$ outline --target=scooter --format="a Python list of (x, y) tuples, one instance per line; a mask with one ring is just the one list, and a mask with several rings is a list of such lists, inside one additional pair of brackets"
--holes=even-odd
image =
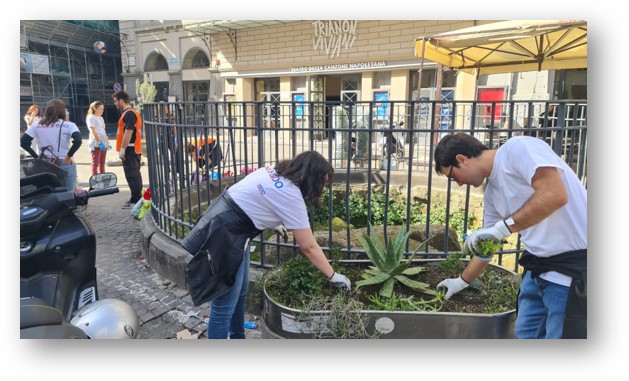
[(95, 234), (89, 222), (78, 208), (87, 204), (89, 198), (118, 193), (117, 178), (114, 173), (100, 173), (89, 178), (90, 191), (69, 191), (64, 186), (67, 173), (58, 166), (41, 159), (25, 159), (20, 161), (21, 176), (20, 181), (20, 338), (50, 338), (131, 339), (137, 337), (139, 322), (136, 312), (124, 301), (98, 298), (96, 275), (96, 243)]
[(380, 140), (380, 144), (382, 149), (382, 154), (384, 158), (390, 158), (394, 154), (397, 159), (400, 160), (404, 159), (405, 152), (404, 141), (404, 132), (400, 131), (395, 131), (395, 129), (404, 125), (404, 121), (400, 121), (400, 122), (392, 124), (392, 128), (387, 130), (383, 132), (383, 135)]

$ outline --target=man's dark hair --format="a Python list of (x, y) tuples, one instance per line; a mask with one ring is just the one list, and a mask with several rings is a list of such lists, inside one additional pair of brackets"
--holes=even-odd
[(294, 184), (299, 187), (305, 200), (317, 208), (320, 206), (320, 198), (323, 190), (331, 184), (334, 171), (330, 163), (319, 153), (315, 151), (307, 151), (297, 155), (293, 160), (283, 160), (277, 163), (275, 170), (278, 175), (290, 180)]
[(441, 167), (446, 167), (453, 166), (458, 167), (458, 162), (456, 157), (459, 153), (470, 158), (480, 156), (484, 150), (489, 150), (489, 148), (474, 137), (465, 133), (448, 134), (442, 138), (435, 149), (434, 157), (435, 163), (435, 169), (438, 174), (441, 174)]
[(130, 98), (128, 93), (124, 90), (119, 90), (112, 95), (112, 99), (117, 100), (115, 99), (121, 100), (126, 103), (129, 104), (130, 102)]

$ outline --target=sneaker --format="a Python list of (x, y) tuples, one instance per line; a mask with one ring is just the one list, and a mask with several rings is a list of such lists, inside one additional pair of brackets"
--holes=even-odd
[(133, 207), (134, 205), (134, 204), (128, 201), (123, 204), (122, 209), (129, 209)]

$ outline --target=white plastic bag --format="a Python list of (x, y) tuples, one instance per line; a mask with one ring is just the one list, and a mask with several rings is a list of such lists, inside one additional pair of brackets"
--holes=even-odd
[(139, 214), (142, 208), (142, 207), (144, 200), (143, 198), (140, 198), (133, 207), (130, 212), (131, 216), (137, 219), (139, 219)]

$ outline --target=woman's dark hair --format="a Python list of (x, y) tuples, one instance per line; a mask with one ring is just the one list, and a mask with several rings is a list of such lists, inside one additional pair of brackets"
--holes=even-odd
[(441, 174), (441, 167), (446, 167), (453, 166), (458, 167), (458, 162), (456, 157), (459, 153), (470, 158), (480, 156), (483, 151), (490, 149), (474, 137), (465, 133), (457, 133), (455, 134), (450, 134), (443, 137), (436, 146), (434, 156), (436, 173)]
[(297, 155), (293, 160), (283, 160), (277, 163), (275, 170), (278, 175), (290, 180), (294, 184), (300, 188), (304, 200), (310, 203), (318, 209), (320, 205), (320, 198), (323, 190), (331, 184), (334, 171), (330, 163), (319, 153), (315, 151), (307, 151)]
[(196, 150), (196, 146), (194, 144), (190, 143), (187, 144), (187, 149), (186, 149), (188, 154), (194, 153)]
[(60, 99), (53, 99), (48, 102), (45, 110), (43, 119), (40, 121), (40, 125), (47, 126), (52, 125), (60, 119), (65, 121), (66, 113), (66, 107), (64, 102)]

